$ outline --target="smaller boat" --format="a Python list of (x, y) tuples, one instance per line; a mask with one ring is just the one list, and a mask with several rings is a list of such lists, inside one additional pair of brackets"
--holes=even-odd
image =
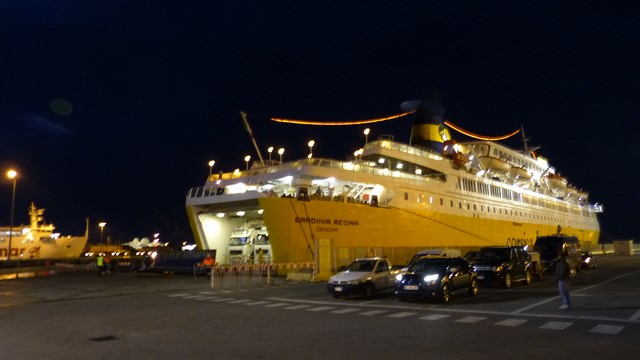
[(13, 226), (4, 226), (0, 227), (0, 259), (9, 259), (14, 260), (25, 259), (45, 259), (68, 258), (76, 258), (80, 256), (87, 243), (89, 223), (87, 218), (85, 234), (82, 236), (63, 236), (59, 233), (54, 233), (55, 227), (53, 224), (47, 224), (43, 222), (43, 217), (45, 209), (38, 209), (32, 201), (29, 209), (30, 221), (30, 226), (23, 225)]
[(483, 169), (489, 172), (494, 173), (499, 173), (506, 174), (510, 171), (511, 165), (505, 161), (499, 158), (491, 156), (480, 156), (479, 159), (481, 165)]

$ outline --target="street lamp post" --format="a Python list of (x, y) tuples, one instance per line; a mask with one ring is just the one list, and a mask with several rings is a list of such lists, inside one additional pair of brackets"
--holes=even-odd
[(368, 128), (366, 128), (363, 133), (364, 133), (365, 137), (365, 146), (368, 142), (368, 134), (370, 133), (370, 129)]
[(250, 155), (246, 155), (244, 158), (244, 159), (246, 163), (246, 171), (248, 171), (249, 165), (248, 165), (251, 158), (251, 156)]
[(13, 180), (12, 200), (11, 207), (10, 223), (9, 238), (8, 245), (7, 260), (11, 260), (11, 254), (12, 238), (14, 218), (15, 199), (16, 191), (16, 186), (18, 173), (15, 170), (11, 169), (6, 173), (8, 178)]
[(272, 146), (267, 149), (267, 150), (269, 154), (269, 165), (271, 165), (272, 155), (272, 151), (273, 153), (274, 147)]
[(209, 177), (211, 177), (212, 173), (212, 169), (215, 163), (215, 160), (210, 160), (208, 163), (208, 164), (210, 168)]
[(100, 234), (101, 232), (100, 241), (100, 245), (102, 245), (103, 241), (103, 232), (105, 225), (106, 227), (106, 222), (101, 222), (97, 225), (100, 227)]
[(280, 162), (282, 165), (282, 157), (285, 151), (285, 149), (284, 148), (280, 148), (278, 151), (278, 153), (280, 158)]

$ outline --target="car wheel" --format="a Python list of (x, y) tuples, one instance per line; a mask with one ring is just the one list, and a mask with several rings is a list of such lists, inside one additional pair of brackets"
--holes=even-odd
[(509, 272), (506, 272), (504, 276), (503, 283), (503, 287), (508, 289), (509, 288), (510, 288), (512, 284), (511, 280), (511, 276)]
[(475, 277), (470, 280), (470, 283), (468, 291), (468, 295), (471, 296), (475, 296), (478, 294), (479, 290), (478, 280)]
[(374, 288), (373, 284), (366, 284), (364, 289), (363, 292), (363, 296), (365, 299), (369, 299), (373, 297), (374, 289)]
[(525, 273), (525, 278), (524, 282), (527, 286), (528, 285), (532, 283), (532, 276), (531, 271), (529, 268)]
[(440, 295), (440, 299), (439, 299), (441, 303), (448, 303), (450, 299), (450, 292), (449, 285), (447, 284), (443, 284), (441, 290)]
[(541, 281), (542, 280), (543, 272), (541, 268), (540, 267), (537, 262), (534, 262), (533, 267), (534, 273), (535, 273), (538, 280), (539, 281)]

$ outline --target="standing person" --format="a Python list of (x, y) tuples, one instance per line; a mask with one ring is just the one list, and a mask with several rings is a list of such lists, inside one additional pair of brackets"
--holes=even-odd
[(97, 258), (97, 264), (98, 272), (98, 276), (102, 276), (103, 275), (104, 263), (104, 258), (102, 254), (99, 254)]
[(558, 289), (561, 296), (563, 300), (563, 304), (558, 308), (561, 310), (570, 310), (572, 306), (570, 298), (570, 293), (569, 289), (571, 272), (570, 265), (566, 257), (567, 255), (566, 251), (561, 249), (559, 253), (559, 258), (557, 259), (557, 263), (555, 271), (556, 279), (558, 283)]

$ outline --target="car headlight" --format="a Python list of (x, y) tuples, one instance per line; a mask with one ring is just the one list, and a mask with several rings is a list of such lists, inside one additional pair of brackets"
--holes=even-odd
[(436, 282), (439, 278), (439, 275), (437, 274), (428, 274), (424, 276), (423, 281), (428, 284), (432, 284)]
[(503, 268), (503, 266), (501, 265), (497, 266), (494, 266), (492, 269), (493, 272), (502, 272)]
[(398, 282), (402, 280), (403, 276), (402, 274), (397, 274), (395, 278)]

